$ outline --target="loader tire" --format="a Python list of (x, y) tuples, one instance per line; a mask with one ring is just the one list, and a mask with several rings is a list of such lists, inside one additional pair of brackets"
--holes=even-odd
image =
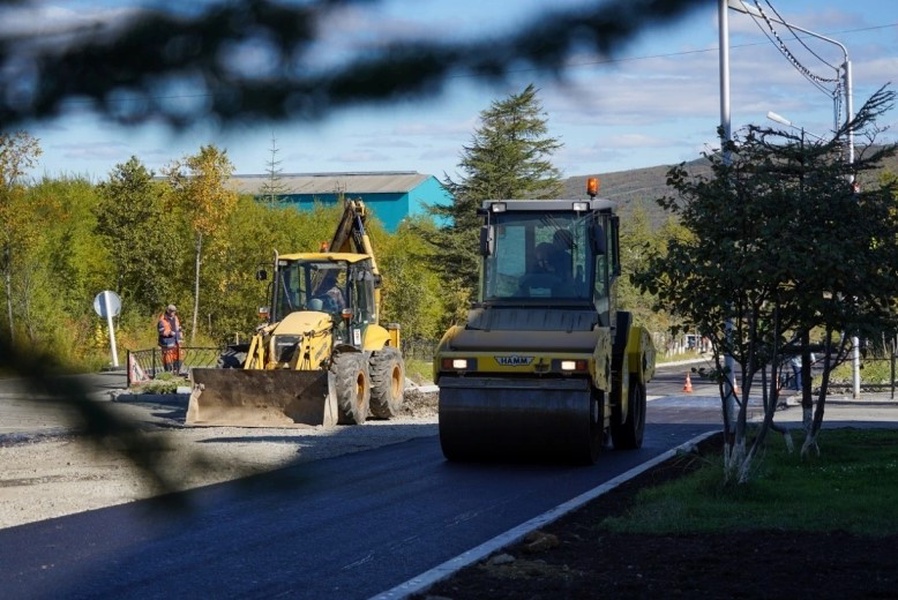
[(231, 345), (225, 348), (218, 357), (216, 368), (242, 368), (246, 361), (249, 348), (249, 344), (241, 344), (237, 345)]
[(365, 422), (368, 416), (371, 391), (371, 385), (367, 361), (363, 354), (352, 352), (343, 352), (335, 355), (331, 369), (334, 376), (334, 384), (338, 410), (338, 424), (361, 424)]
[(643, 443), (646, 409), (646, 394), (644, 384), (632, 380), (629, 387), (628, 402), (629, 407), (626, 419), (622, 419), (620, 406), (616, 405), (612, 412), (611, 435), (613, 445), (616, 450), (629, 450), (641, 448)]
[(397, 415), (401, 409), (403, 404), (405, 377), (404, 361), (399, 350), (393, 347), (384, 347), (383, 349), (375, 352), (371, 356), (369, 364), (371, 380), (371, 392), (370, 409), (372, 416), (377, 418), (388, 419)]

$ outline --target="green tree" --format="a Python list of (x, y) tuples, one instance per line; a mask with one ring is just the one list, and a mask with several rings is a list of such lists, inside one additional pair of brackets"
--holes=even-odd
[(213, 145), (202, 146), (198, 154), (186, 157), (181, 161), (177, 161), (168, 167), (167, 174), (176, 204), (186, 215), (194, 236), (194, 270), (193, 305), (190, 338), (191, 344), (195, 340), (200, 309), (201, 273), (205, 239), (208, 247), (205, 251), (220, 258), (228, 254), (228, 240), (226, 236), (217, 237), (237, 203), (237, 193), (227, 186), (234, 168), (226, 152)]
[(123, 300), (123, 305), (134, 304), (136, 309), (145, 314), (166, 305), (176, 294), (176, 283), (172, 278), (172, 265), (180, 263), (179, 250), (183, 245), (175, 214), (165, 209), (163, 183), (154, 180), (154, 173), (147, 168), (133, 155), (126, 163), (116, 165), (108, 179), (97, 186), (100, 197), (96, 210), (96, 231), (104, 246), (115, 273), (114, 288)]
[(39, 141), (23, 131), (10, 134), (6, 133), (0, 134), (0, 248), (5, 289), (9, 338), (13, 340), (15, 325), (14, 317), (13, 266), (16, 259), (15, 255), (27, 242), (25, 232), (30, 230), (27, 208), (22, 205), (26, 189), (23, 180), (28, 170), (34, 167), (38, 158), (42, 152)]
[(618, 297), (620, 308), (634, 314), (634, 321), (645, 326), (652, 334), (657, 348), (663, 352), (680, 337), (670, 334), (673, 324), (668, 312), (659, 308), (655, 296), (640, 289), (633, 279), (635, 275), (645, 270), (651, 258), (659, 255), (663, 256), (670, 240), (689, 236), (689, 232), (679, 224), (674, 216), (668, 216), (661, 224), (653, 224), (646, 206), (642, 201), (636, 201), (628, 205), (627, 214), (622, 214), (620, 224), (620, 245), (622, 274), (618, 284)]
[[(826, 361), (816, 412), (808, 422), (805, 450), (814, 444), (822, 421), (828, 376), (834, 362), (844, 358), (847, 348), (846, 336), (839, 337), (839, 332), (868, 333), (894, 329), (898, 322), (894, 299), (898, 297), (898, 281), (893, 266), (898, 260), (898, 220), (891, 186), (871, 184), (858, 193), (847, 180), (880, 168), (881, 159), (896, 154), (896, 145), (868, 146), (868, 154), (847, 165), (843, 155), (847, 125), (831, 141), (811, 143), (791, 133), (749, 126), (746, 133), (724, 147), (724, 152), (706, 156), (711, 161), (712, 175), (691, 175), (683, 165), (670, 169), (668, 183), (677, 193), (658, 202), (678, 218), (689, 234), (670, 239), (664, 252), (656, 252), (634, 279), (641, 289), (655, 295), (658, 307), (668, 311), (684, 326), (710, 338), (719, 381), (725, 431), (733, 433), (725, 448), (726, 480), (744, 483), (748, 478), (752, 461), (773, 423), (778, 388), (765, 396), (765, 420), (751, 447), (747, 447), (747, 405), (755, 375), (769, 367), (769, 381), (777, 381), (777, 369), (785, 352), (809, 354), (808, 333), (815, 328), (821, 329)], [(894, 94), (881, 89), (862, 107), (850, 127), (872, 140), (877, 132), (875, 120), (892, 106)], [(729, 414), (730, 391), (735, 383), (722, 358), (731, 355), (741, 370), (741, 396), (735, 398), (736, 415)]]
[[(98, 201), (97, 187), (84, 178), (45, 179), (30, 187), (27, 193), (28, 219), (36, 224), (37, 231), (26, 255), (23, 271), (29, 275), (19, 291), (23, 306), (21, 318), (32, 344), (61, 356), (66, 356), (70, 362), (93, 367), (108, 363), (108, 345), (98, 354), (94, 340), (98, 327), (104, 327), (93, 311), (92, 302), (96, 294), (107, 287), (112, 276), (107, 255), (95, 233), (95, 211)], [(104, 362), (97, 364), (101, 356)]]
[(382, 299), (384, 307), (383, 321), (400, 323), (403, 338), (407, 340), (432, 340), (438, 338), (445, 328), (445, 302), (439, 273), (429, 267), (434, 258), (432, 247), (426, 243), (419, 232), (426, 229), (435, 230), (435, 224), (419, 216), (414, 223), (405, 221), (400, 225), (395, 234), (375, 248), (379, 267), (383, 275)]
[(443, 184), (453, 197), (451, 205), (432, 205), (428, 212), (439, 220), (450, 224), (434, 232), (421, 231), (438, 250), (434, 264), (443, 275), (444, 285), (458, 301), (450, 309), (459, 317), (463, 316), (470, 296), (477, 284), (479, 271), (478, 242), (480, 219), (476, 211), (484, 200), (505, 198), (528, 199), (557, 197), (563, 189), (560, 173), (549, 160), (552, 153), (562, 146), (558, 140), (547, 136), (547, 120), (537, 96), (537, 89), (531, 84), (520, 93), (494, 103), (480, 114), (481, 123), (475, 132), (470, 146), (465, 147), (458, 165), (464, 175), (457, 181), (447, 176)]
[(646, 207), (641, 203), (637, 202), (632, 205), (629, 216), (621, 219), (620, 229), (621, 275), (618, 284), (618, 299), (621, 309), (633, 313), (635, 322), (640, 323), (651, 331), (658, 332), (666, 330), (668, 324), (664, 314), (652, 309), (653, 298), (640, 292), (631, 280), (631, 275), (644, 269), (649, 257), (662, 249), (666, 239), (663, 234), (665, 229), (655, 230), (652, 226)]

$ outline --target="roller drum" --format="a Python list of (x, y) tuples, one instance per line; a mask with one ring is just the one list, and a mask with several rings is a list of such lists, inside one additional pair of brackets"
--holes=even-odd
[(596, 461), (604, 439), (601, 394), (594, 394), (587, 379), (554, 379), (450, 378), (440, 378), (439, 415), (439, 428), (441, 447), (446, 458), (453, 461), (522, 461), (569, 462), (591, 464)]

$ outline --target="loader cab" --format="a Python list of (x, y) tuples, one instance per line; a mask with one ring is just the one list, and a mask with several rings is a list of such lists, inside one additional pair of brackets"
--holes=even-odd
[(481, 231), (480, 249), (482, 260), (479, 301), (483, 305), (492, 307), (546, 305), (554, 307), (589, 308), (598, 312), (601, 324), (611, 326), (610, 317), (614, 312), (614, 286), (619, 270), (617, 219), (613, 213), (613, 203), (600, 199), (580, 200), (513, 200), (484, 202), (480, 212), (484, 222)]
[(377, 321), (375, 294), (377, 279), (372, 272), (372, 260), (368, 257), (351, 253), (319, 253), (279, 257), (274, 282), (273, 307), (269, 322), (279, 322), (288, 314), (298, 311), (310, 311), (328, 313), (335, 323), (334, 332), (337, 343), (346, 343), (357, 347), (361, 344), (367, 325)]
[(344, 290), (348, 266), (344, 263), (323, 260), (279, 258), (274, 281), (273, 309), (270, 316), (270, 322), (280, 322), (289, 313), (307, 310), (312, 310), (336, 314), (340, 312), (345, 302)]

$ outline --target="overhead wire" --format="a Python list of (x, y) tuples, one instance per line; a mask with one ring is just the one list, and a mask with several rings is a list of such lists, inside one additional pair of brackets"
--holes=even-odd
[(784, 23), (795, 39), (797, 41), (812, 55), (825, 64), (830, 66), (827, 60), (822, 57), (807, 44), (802, 37), (798, 35), (791, 25), (788, 24), (788, 23), (770, 2), (769, 0), (766, 0), (766, 3), (772, 12), (780, 22)]
[[(833, 92), (824, 83), (838, 83), (839, 79), (822, 77), (815, 74), (808, 68), (804, 66), (790, 50), (775, 28), (768, 14), (761, 6), (759, 1), (755, 0), (755, 6), (762, 17), (767, 29), (763, 28), (756, 15), (750, 15), (758, 27), (800, 74), (821, 91), (832, 97)], [(796, 38), (800, 37), (776, 12), (770, 4), (768, 0), (767, 3), (771, 10), (776, 16)], [(813, 53), (822, 62), (831, 68), (838, 69), (821, 58), (817, 54)]]
[(841, 69), (841, 65), (832, 65), (815, 51), (804, 41), (803, 37), (797, 34), (795, 30), (779, 13), (769, 0), (765, 1), (770, 9), (783, 24), (787, 27), (794, 37), (808, 52), (822, 63), (836, 70), (835, 87), (830, 93), (833, 100), (833, 123), (838, 124), (843, 108), (842, 99), (844, 82), (839, 73)]

